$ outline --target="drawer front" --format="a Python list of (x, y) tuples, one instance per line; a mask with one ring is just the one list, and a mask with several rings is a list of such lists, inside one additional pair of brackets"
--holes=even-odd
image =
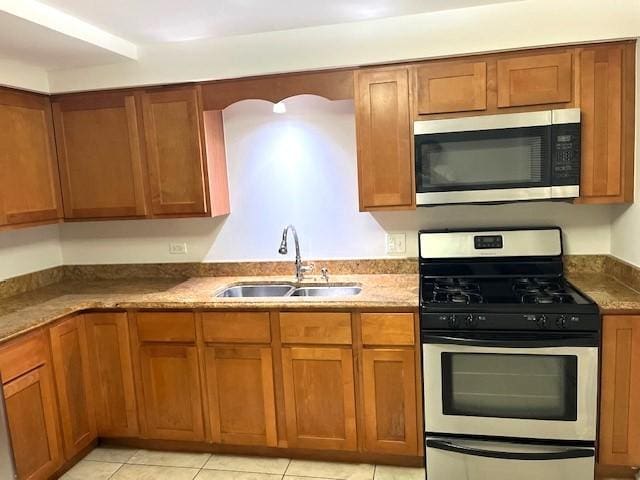
[(402, 345), (415, 346), (414, 325), (414, 315), (410, 313), (361, 313), (362, 335), (363, 345)]
[(203, 333), (205, 342), (218, 343), (270, 343), (271, 341), (269, 312), (207, 312), (202, 314), (203, 322)]
[(195, 330), (195, 320), (193, 312), (139, 312), (136, 316), (138, 335), (141, 342), (181, 342), (188, 343), (195, 342), (196, 337)]
[(348, 345), (352, 343), (351, 320), (351, 316), (349, 313), (327, 312), (286, 312), (280, 314), (280, 326), (282, 343), (293, 344), (319, 344)]
[(3, 384), (47, 362), (48, 347), (44, 332), (41, 331), (34, 334), (30, 334), (19, 338), (6, 344), (0, 348), (0, 373)]

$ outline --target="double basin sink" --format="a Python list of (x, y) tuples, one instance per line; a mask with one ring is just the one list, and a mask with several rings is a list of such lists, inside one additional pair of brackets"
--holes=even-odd
[(217, 297), (237, 297), (244, 298), (267, 297), (340, 297), (360, 294), (361, 287), (353, 284), (329, 286), (297, 286), (290, 284), (244, 284), (242, 285), (229, 286), (217, 294)]

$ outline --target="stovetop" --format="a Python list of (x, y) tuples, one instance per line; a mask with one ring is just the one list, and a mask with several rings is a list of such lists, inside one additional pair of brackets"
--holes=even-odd
[(435, 278), (422, 278), (421, 303), (425, 305), (446, 305), (450, 306), (475, 305), (483, 306), (501, 304), (524, 305), (590, 304), (590, 300), (580, 293), (563, 278), (543, 277), (485, 278), (466, 278), (439, 277)]

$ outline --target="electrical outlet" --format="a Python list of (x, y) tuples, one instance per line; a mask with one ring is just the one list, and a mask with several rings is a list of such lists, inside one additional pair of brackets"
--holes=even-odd
[(170, 243), (169, 246), (169, 253), (172, 254), (178, 254), (183, 255), (187, 253), (187, 244), (185, 243)]
[(386, 253), (389, 254), (397, 255), (406, 253), (406, 233), (386, 233)]

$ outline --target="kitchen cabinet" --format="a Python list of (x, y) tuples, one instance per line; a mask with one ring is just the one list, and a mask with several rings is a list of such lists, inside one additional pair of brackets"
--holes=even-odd
[(360, 211), (394, 210), (415, 208), (415, 195), (412, 159), (412, 133), (409, 104), (409, 72), (407, 67), (359, 70), (355, 74), (355, 99), (358, 172), (359, 203)]
[(579, 49), (580, 67), (580, 103), (582, 127), (582, 169), (580, 203), (621, 203), (633, 201), (634, 181), (635, 53), (635, 42), (631, 43), (627, 42), (589, 47)]
[(134, 92), (106, 92), (56, 97), (53, 102), (54, 125), (63, 194), (65, 219), (76, 219), (144, 217), (146, 213), (144, 182), (142, 141), (140, 133), (141, 121), (139, 103)]
[(154, 215), (203, 215), (207, 213), (206, 156), (204, 140), (203, 113), (199, 87), (191, 86), (180, 88), (165, 88), (144, 92), (142, 101), (143, 106), (145, 137), (147, 152), (152, 211)]
[(357, 449), (354, 374), (353, 369), (353, 353), (351, 348), (300, 347), (288, 347), (282, 349), (282, 361), (286, 422), (289, 446), (293, 448), (324, 449), (351, 451)]
[(17, 473), (20, 480), (44, 480), (52, 477), (62, 464), (62, 453), (57, 426), (58, 421), (52, 376), (48, 365), (43, 365), (19, 377), (4, 385), (4, 391), (7, 416)]
[(364, 395), (365, 443), (367, 451), (380, 453), (413, 455), (417, 454), (417, 422), (415, 355), (414, 349), (377, 349), (364, 349), (362, 354)]
[(606, 465), (640, 466), (640, 316), (610, 315), (603, 318), (600, 415), (599, 442), (599, 463)]
[(520, 55), (497, 59), (497, 104), (499, 108), (533, 105), (558, 104), (571, 102), (573, 98), (573, 55), (572, 51), (558, 52), (551, 53), (539, 53), (527, 55)]
[(415, 67), (416, 82), (415, 87), (417, 114), (424, 115), (442, 113), (476, 111), (487, 110), (487, 61), (459, 61), (457, 62), (432, 62)]
[(70, 459), (90, 445), (97, 437), (89, 361), (84, 325), (81, 316), (75, 316), (65, 320), (49, 329), (52, 361), (59, 405), (64, 447), (66, 458)]
[(173, 344), (145, 344), (139, 348), (142, 381), (144, 396), (144, 410), (146, 414), (147, 436), (155, 439), (204, 441), (204, 425), (202, 409), (201, 386), (199, 373), (198, 354), (195, 346)]
[(52, 120), (50, 100), (45, 96), (5, 89), (0, 89), (0, 172), (0, 226), (7, 225), (12, 226), (56, 221), (63, 216)]
[(127, 314), (123, 312), (85, 313), (84, 318), (88, 344), (91, 384), (95, 400), (95, 409), (98, 437), (132, 437), (138, 434), (138, 426), (133, 372)]
[(51, 371), (48, 341), (41, 330), (32, 334), (27, 334), (0, 347), (0, 371), (2, 378), (7, 419), (18, 477), (21, 480), (46, 480), (53, 476), (63, 463), (63, 454), (60, 436), (58, 411), (53, 376)]
[(277, 446), (276, 413), (274, 391), (273, 366), (272, 354), (270, 345), (257, 347), (234, 345), (206, 346), (206, 371), (213, 442), (227, 444)]

